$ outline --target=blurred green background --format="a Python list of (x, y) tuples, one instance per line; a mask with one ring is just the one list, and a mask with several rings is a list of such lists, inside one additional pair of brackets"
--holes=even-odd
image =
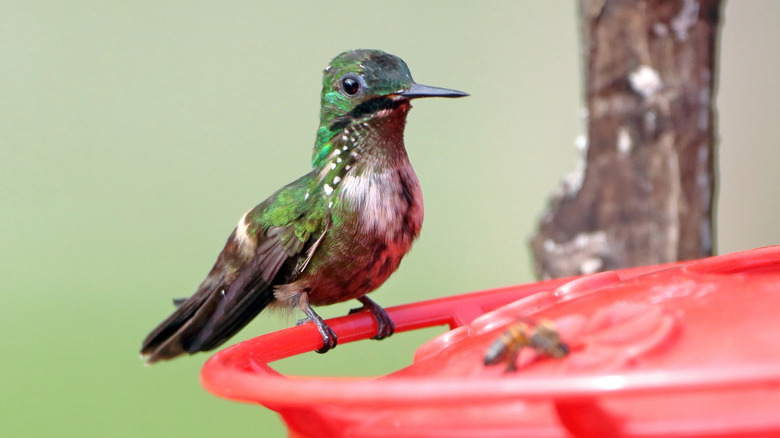
[[(425, 192), (426, 218), (423, 235), (396, 275), (372, 297), (386, 306), (534, 280), (526, 242), (548, 197), (578, 160), (573, 141), (583, 128), (575, 2), (467, 2), (437, 1), (351, 2), (94, 2), (5, 1), (0, 2), (0, 271), (3, 298), (0, 307), (0, 428), (4, 436), (284, 436), (284, 427), (273, 411), (218, 399), (200, 388), (199, 372), (207, 353), (147, 368), (136, 357), (142, 338), (172, 310), (171, 298), (189, 295), (203, 278), (241, 213), (308, 169), (317, 122), (322, 68), (340, 51), (355, 48), (380, 48), (405, 58), (418, 82), (468, 91), (468, 99), (419, 101), (408, 120), (407, 146)], [(718, 246), (721, 253), (780, 243), (780, 147), (779, 33), (780, 1), (728, 2), (722, 39), (718, 97), (721, 184), (718, 211)], [(398, 335), (386, 341), (343, 345), (328, 355), (309, 354), (279, 363), (281, 372), (326, 375), (379, 375), (409, 364), (415, 347), (445, 328)], [(233, 342), (291, 325), (294, 320), (263, 314)], [(343, 315), (354, 302), (320, 309), (325, 317)]]

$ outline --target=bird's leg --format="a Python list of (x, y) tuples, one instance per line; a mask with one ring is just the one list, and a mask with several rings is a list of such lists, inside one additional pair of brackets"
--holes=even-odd
[(348, 314), (352, 314), (367, 310), (371, 312), (377, 324), (378, 328), (377, 334), (372, 339), (380, 340), (389, 337), (394, 333), (395, 325), (386, 312), (382, 307), (366, 296), (363, 296), (357, 299), (363, 304), (363, 307), (351, 309)]
[(301, 292), (298, 301), (298, 307), (306, 314), (307, 318), (297, 322), (297, 325), (301, 325), (309, 321), (315, 324), (322, 336), (323, 344), (320, 349), (314, 350), (318, 353), (322, 354), (327, 352), (337, 346), (338, 338), (336, 334), (332, 329), (312, 308), (309, 304), (307, 292)]

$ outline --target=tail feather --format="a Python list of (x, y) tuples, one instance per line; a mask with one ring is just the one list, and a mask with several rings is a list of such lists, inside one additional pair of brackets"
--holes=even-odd
[(149, 366), (161, 360), (169, 360), (184, 354), (191, 354), (216, 348), (233, 336), (274, 300), (272, 288), (260, 279), (253, 277), (244, 278), (240, 276), (230, 285), (221, 280), (204, 282), (195, 294), (185, 301), (175, 300), (179, 307), (147, 336), (142, 345), (141, 354)]
[(149, 334), (142, 344), (141, 356), (146, 360), (146, 364), (150, 365), (162, 360), (172, 359), (188, 352), (186, 346), (188, 339), (198, 332), (202, 324), (217, 307), (217, 298), (219, 294), (209, 293), (197, 293), (183, 304), (179, 308)]
[(201, 351), (208, 351), (218, 347), (234, 335), (250, 322), (256, 316), (274, 299), (271, 289), (266, 287), (267, 291), (260, 293), (249, 294), (241, 305), (244, 310), (236, 313), (234, 317), (225, 319), (221, 319), (216, 323), (210, 323), (217, 319), (212, 317), (207, 325), (200, 330), (193, 338), (186, 348), (188, 353), (192, 354)]
[(256, 265), (268, 262), (264, 257), (258, 257), (250, 263), (232, 283), (228, 289), (222, 289), (218, 295), (222, 298), (216, 308), (202, 327), (193, 337), (187, 346), (187, 350), (190, 354), (200, 351), (207, 351), (217, 347), (226, 341), (246, 325), (275, 299), (272, 286), (264, 279)]
[(212, 270), (193, 296), (185, 300), (175, 299), (174, 303), (178, 308), (164, 321), (147, 336), (142, 345), (141, 354), (149, 364), (183, 355), (214, 349), (226, 341), (247, 324), (275, 299), (272, 284), (281, 284), (292, 280), (292, 274), (297, 272), (298, 258), (291, 258), (290, 250), (297, 254), (304, 248), (302, 244), (295, 247), (283, 244), (282, 231), (294, 232), (295, 227), (289, 227), (269, 234), (249, 260), (240, 249), (233, 231)]

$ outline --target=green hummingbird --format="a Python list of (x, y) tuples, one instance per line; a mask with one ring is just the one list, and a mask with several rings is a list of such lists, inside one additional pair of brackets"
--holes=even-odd
[(241, 329), (265, 308), (300, 309), (319, 330), (324, 343), (318, 352), (323, 353), (337, 346), (337, 335), (311, 307), (356, 299), (363, 305), (357, 311), (370, 310), (378, 326), (377, 340), (393, 334), (394, 324), (383, 309), (365, 295), (381, 286), (397, 268), (419, 234), (423, 219), (423, 200), (420, 186), (405, 149), (403, 135), (411, 99), (426, 97), (461, 97), (469, 94), (454, 90), (415, 84), (405, 62), (396, 56), (377, 50), (353, 50), (338, 55), (324, 71), (320, 122), (313, 153), (311, 171), (278, 191), (242, 216), (210, 272), (194, 294), (187, 299), (173, 300), (178, 308), (143, 340), (141, 354), (148, 364), (218, 347)]

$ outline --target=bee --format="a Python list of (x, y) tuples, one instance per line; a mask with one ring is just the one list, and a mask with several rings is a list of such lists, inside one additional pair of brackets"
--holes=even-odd
[(521, 320), (513, 324), (492, 343), (484, 358), (484, 365), (489, 366), (501, 363), (506, 363), (506, 372), (512, 372), (516, 370), (516, 362), (519, 352), (524, 348), (532, 348), (539, 354), (559, 359), (567, 356), (570, 350), (569, 346), (561, 340), (560, 334), (553, 327), (552, 322), (544, 320), (537, 323), (529, 318), (522, 318)]

